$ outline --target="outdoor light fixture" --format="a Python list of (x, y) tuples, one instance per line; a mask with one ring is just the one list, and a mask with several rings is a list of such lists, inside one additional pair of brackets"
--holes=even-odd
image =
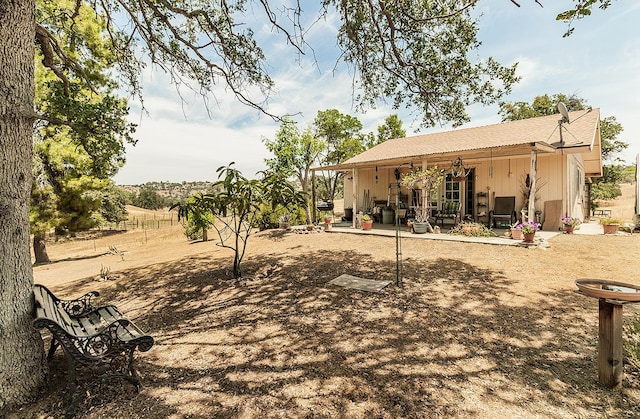
[(454, 161), (452, 162), (451, 169), (451, 174), (454, 179), (459, 181), (464, 179), (468, 175), (469, 171), (464, 167), (463, 162), (461, 157), (459, 157)]

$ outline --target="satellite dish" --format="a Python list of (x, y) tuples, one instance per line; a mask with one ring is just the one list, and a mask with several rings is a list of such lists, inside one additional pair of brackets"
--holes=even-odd
[(570, 123), (569, 118), (568, 111), (564, 103), (562, 102), (558, 102), (557, 107), (558, 110), (562, 116), (563, 117), (562, 122)]

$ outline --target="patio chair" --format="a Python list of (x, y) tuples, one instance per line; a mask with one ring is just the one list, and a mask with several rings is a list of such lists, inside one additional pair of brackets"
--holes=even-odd
[(489, 220), (490, 226), (497, 227), (499, 222), (504, 225), (504, 224), (513, 225), (517, 219), (517, 214), (515, 210), (515, 196), (509, 196), (507, 197), (495, 197), (493, 209), (489, 213)]
[(441, 208), (436, 212), (435, 217), (435, 223), (436, 225), (439, 219), (443, 228), (444, 226), (444, 219), (453, 219), (454, 226), (459, 221), (457, 220), (461, 220), (461, 213), (460, 215), (461, 207), (461, 201), (445, 201), (441, 203)]

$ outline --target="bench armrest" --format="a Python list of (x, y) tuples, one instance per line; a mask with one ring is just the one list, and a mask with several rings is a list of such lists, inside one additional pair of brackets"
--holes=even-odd
[(92, 291), (76, 299), (70, 300), (59, 300), (58, 303), (62, 309), (66, 311), (69, 316), (74, 317), (82, 316), (91, 311), (95, 310), (95, 307), (91, 304), (91, 299), (99, 296), (99, 291)]

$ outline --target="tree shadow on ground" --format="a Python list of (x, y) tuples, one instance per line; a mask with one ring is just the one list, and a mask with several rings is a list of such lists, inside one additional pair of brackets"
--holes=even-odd
[[(635, 396), (602, 388), (596, 381), (597, 304), (569, 290), (528, 296), (527, 302), (513, 290), (514, 283), (501, 272), (483, 269), (447, 256), (430, 262), (405, 259), (403, 286), (389, 286), (377, 294), (331, 286), (327, 282), (344, 273), (377, 280), (395, 280), (395, 261), (371, 262), (366, 253), (357, 250), (339, 254), (316, 251), (299, 254), (275, 254), (247, 258), (243, 270), (252, 274), (244, 279), (230, 280), (229, 259), (202, 256), (125, 271), (118, 281), (96, 283), (89, 279), (53, 290), (61, 296), (76, 296), (79, 290), (99, 288), (102, 302), (113, 302), (155, 338), (155, 345), (148, 353), (135, 353), (146, 390), (137, 395), (123, 386), (88, 381), (81, 384), (79, 411), (82, 417), (148, 418), (175, 415), (195, 418), (252, 416), (271, 417), (481, 417), (498, 410), (505, 416), (640, 416), (640, 404)], [(66, 376), (53, 374), (39, 411), (56, 416), (61, 412)]]

